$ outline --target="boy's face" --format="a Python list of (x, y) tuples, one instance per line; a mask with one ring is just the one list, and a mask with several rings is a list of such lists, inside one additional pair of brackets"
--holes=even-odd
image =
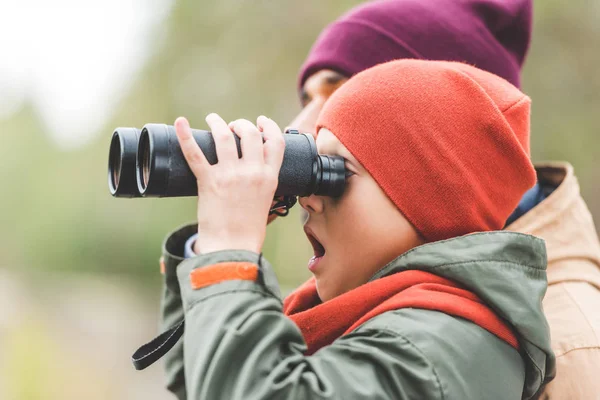
[(424, 241), (369, 174), (335, 136), (326, 129), (321, 129), (316, 141), (319, 153), (344, 157), (348, 176), (344, 193), (341, 197), (335, 198), (313, 195), (301, 198), (299, 202), (309, 215), (305, 225), (305, 230), (316, 254), (309, 262), (309, 268), (316, 278), (318, 293), (322, 301), (326, 301), (364, 284), (381, 268), (398, 256), (408, 250), (424, 243)]

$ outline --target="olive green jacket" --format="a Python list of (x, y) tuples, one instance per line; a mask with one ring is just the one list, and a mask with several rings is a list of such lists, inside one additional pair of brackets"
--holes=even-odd
[(299, 328), (282, 313), (282, 303), (276, 278), (271, 267), (264, 259), (260, 260), (261, 273), (258, 281), (228, 281), (194, 290), (190, 284), (190, 271), (220, 262), (241, 261), (258, 263), (259, 255), (248, 251), (221, 251), (183, 260), (183, 245), (196, 228), (192, 224), (172, 233), (164, 243), (165, 283), (162, 320), (163, 328), (169, 328), (186, 316), (184, 338), (166, 355), (167, 387), (181, 399), (529, 399), (554, 375), (555, 359), (550, 346), (548, 325), (542, 311), (541, 302), (546, 290), (546, 252), (544, 242), (532, 236), (507, 232), (480, 233), (420, 246), (400, 256), (381, 269), (372, 279), (411, 269), (427, 271), (460, 283), (475, 293), (512, 326), (520, 342), (520, 352), (486, 330), (466, 320), (435, 311), (407, 308), (386, 312), (377, 316), (310, 356), (304, 356), (306, 346)]

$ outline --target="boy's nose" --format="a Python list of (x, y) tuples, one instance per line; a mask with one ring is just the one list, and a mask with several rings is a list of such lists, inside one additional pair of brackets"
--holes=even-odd
[(321, 197), (313, 194), (306, 197), (299, 197), (299, 202), (302, 207), (303, 208), (310, 213), (321, 213), (323, 210), (323, 201)]

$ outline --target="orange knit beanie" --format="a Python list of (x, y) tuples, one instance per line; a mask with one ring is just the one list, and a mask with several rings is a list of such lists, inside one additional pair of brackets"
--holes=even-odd
[(536, 183), (536, 174), (529, 157), (530, 98), (502, 78), (468, 65), (454, 62), (415, 60), (399, 60), (382, 64), (357, 74), (335, 92), (325, 105), (317, 122), (317, 129), (328, 128), (370, 173), (391, 200), (427, 241), (436, 241), (475, 232), (501, 229), (525, 192)]

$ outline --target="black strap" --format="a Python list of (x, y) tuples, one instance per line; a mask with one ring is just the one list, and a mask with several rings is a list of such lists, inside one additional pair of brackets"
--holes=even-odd
[(297, 196), (279, 196), (275, 198), (276, 204), (272, 206), (269, 212), (269, 215), (275, 214), (281, 217), (284, 217), (288, 215), (290, 209), (296, 204), (297, 200)]
[(149, 342), (140, 347), (132, 356), (132, 362), (136, 370), (142, 370), (151, 365), (169, 351), (178, 341), (184, 333), (184, 319), (170, 329), (164, 332)]

